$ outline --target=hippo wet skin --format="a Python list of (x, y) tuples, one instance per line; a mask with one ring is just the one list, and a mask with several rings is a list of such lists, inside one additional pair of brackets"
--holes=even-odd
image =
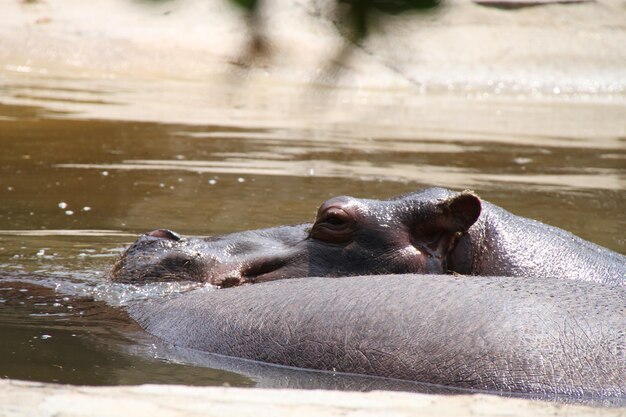
[(205, 238), (185, 238), (163, 228), (144, 235), (127, 250), (113, 270), (114, 281), (136, 283), (173, 280), (201, 281), (228, 288), (218, 289), (208, 286), (164, 300), (133, 301), (128, 307), (129, 314), (150, 333), (177, 346), (280, 365), (383, 377), (463, 388), (557, 397), (612, 398), (622, 404), (626, 395), (626, 318), (625, 257), (586, 241), (560, 229), (514, 215), (481, 200), (471, 192), (456, 193), (445, 189), (429, 189), (384, 201), (336, 197), (321, 205), (314, 223), (257, 230)]
[(626, 405), (626, 289), (581, 281), (538, 278), (440, 276), (411, 274), (401, 275), (345, 277), (336, 279), (304, 278), (222, 289), (205, 287), (164, 300), (136, 301), (128, 307), (130, 315), (153, 335), (183, 347), (281, 365), (400, 379), (471, 389), (527, 394), (547, 398), (612, 399), (611, 405)]
[(239, 232), (221, 236), (204, 238), (182, 237), (172, 231), (159, 229), (140, 237), (123, 255), (113, 269), (112, 280), (120, 282), (137, 282), (176, 280), (204, 281), (221, 287), (298, 277), (333, 277), (407, 273), (529, 277), (548, 277), (596, 282), (611, 285), (623, 286), (626, 281), (626, 257), (582, 239), (561, 229), (511, 214), (503, 209), (480, 199), (471, 192), (456, 192), (439, 188), (431, 188), (383, 201), (338, 196), (327, 201), (319, 208), (315, 223)]

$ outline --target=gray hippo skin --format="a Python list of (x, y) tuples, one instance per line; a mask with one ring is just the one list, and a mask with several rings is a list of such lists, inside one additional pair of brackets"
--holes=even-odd
[(534, 394), (544, 397), (614, 398), (613, 405), (625, 405), (626, 391), (626, 289), (570, 280), (500, 277), (465, 277), (420, 275), (351, 276), (337, 279), (315, 278), (285, 280), (225, 289), (206, 287), (165, 300), (137, 301), (129, 306), (129, 314), (154, 336), (183, 347), (281, 365), (417, 381), (469, 389)]
[(156, 230), (141, 237), (127, 250), (113, 269), (112, 279), (119, 282), (135, 282), (177, 280), (203, 281), (222, 287), (296, 277), (339, 277), (346, 276), (414, 273), (437, 274), (457, 273), (467, 275), (533, 277), (548, 277), (596, 282), (610, 285), (623, 286), (626, 281), (626, 257), (579, 238), (563, 230), (512, 214), (492, 204), (482, 201), (471, 192), (456, 192), (439, 188), (431, 188), (383, 201), (340, 197), (329, 199), (320, 207), (314, 223), (242, 232), (207, 238), (182, 237), (168, 230)]

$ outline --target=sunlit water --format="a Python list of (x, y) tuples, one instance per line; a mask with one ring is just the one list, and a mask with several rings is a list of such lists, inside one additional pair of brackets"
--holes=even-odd
[(209, 86), (199, 83), (72, 80), (6, 74), (0, 98), (0, 377), (82, 384), (120, 384), (149, 382), (247, 386), (262, 385), (369, 389), (381, 386), (361, 380), (341, 380), (306, 373), (278, 372), (269, 383), (247, 364), (223, 366), (221, 361), (159, 345), (127, 318), (120, 306), (140, 297), (163, 297), (197, 287), (189, 284), (157, 284), (143, 288), (108, 283), (105, 276), (123, 249), (139, 234), (157, 228), (168, 228), (184, 234), (205, 235), (312, 220), (318, 206), (330, 196), (343, 194), (380, 199), (434, 185), (458, 189), (472, 188), (483, 198), (521, 215), (544, 221), (619, 252), (626, 253), (626, 145), (626, 98), (619, 96), (500, 96), (488, 93), (348, 92), (331, 93), (294, 86)]

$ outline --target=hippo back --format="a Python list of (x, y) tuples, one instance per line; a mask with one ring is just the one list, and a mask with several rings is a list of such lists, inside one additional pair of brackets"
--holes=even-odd
[(148, 332), (177, 345), (225, 355), (302, 368), (370, 375), (482, 390), (532, 393), (550, 396), (610, 397), (623, 399), (626, 395), (626, 345), (625, 290), (584, 282), (549, 279), (528, 279), (493, 277), (465, 277), (409, 275), (331, 278), (311, 278), (287, 280), (220, 290), (201, 289), (164, 301), (143, 301), (129, 306), (130, 313)]

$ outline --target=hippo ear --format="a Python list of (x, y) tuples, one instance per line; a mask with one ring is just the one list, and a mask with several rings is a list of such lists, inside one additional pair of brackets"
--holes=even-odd
[(450, 197), (442, 201), (438, 204), (439, 212), (436, 220), (437, 226), (445, 230), (456, 232), (466, 232), (477, 220), (481, 213), (481, 200), (471, 191), (467, 190)]

